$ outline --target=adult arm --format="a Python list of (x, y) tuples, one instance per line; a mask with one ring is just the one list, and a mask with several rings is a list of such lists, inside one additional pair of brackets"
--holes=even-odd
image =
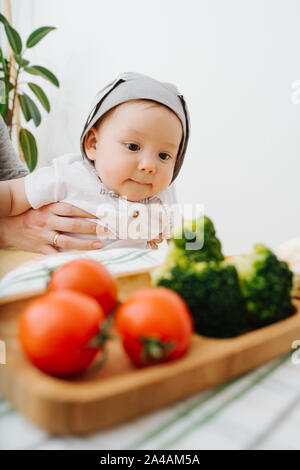
[(31, 207), (26, 196), (25, 189), (24, 178), (15, 179), (6, 181), (0, 181), (0, 198), (1, 202), (0, 209), (0, 217), (14, 216), (18, 215), (26, 211)]
[[(58, 251), (51, 244), (56, 233), (62, 232), (79, 233), (91, 235), (96, 235), (96, 223), (84, 219), (87, 218), (93, 218), (94, 216), (70, 204), (58, 202), (48, 205), (36, 210), (31, 209), (20, 215), (10, 217), (0, 218), (0, 248), (16, 247), (21, 250), (46, 254), (56, 253)], [(6, 125), (0, 114), (0, 181), (24, 177), (28, 172), (27, 168), (20, 160), (11, 143)], [(104, 245), (98, 240), (93, 238), (89, 239), (87, 238), (81, 239), (61, 234), (58, 238), (58, 247), (73, 250), (92, 250), (101, 248)], [(73, 217), (79, 217), (82, 219), (73, 219)], [(100, 246), (94, 245), (98, 243)]]
[(0, 116), (0, 179), (1, 181), (13, 179), (22, 177), (28, 174), (28, 170), (26, 166), (20, 160), (15, 150), (10, 141), (7, 127), (1, 115)]

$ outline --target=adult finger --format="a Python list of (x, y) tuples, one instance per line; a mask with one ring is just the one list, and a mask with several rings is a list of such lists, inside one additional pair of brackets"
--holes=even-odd
[(49, 255), (59, 253), (57, 252), (59, 251), (52, 246), (48, 245), (44, 245), (40, 248), (39, 252), (46, 255)]
[(71, 216), (84, 217), (95, 218), (95, 215), (94, 215), (68, 203), (60, 202), (56, 202), (58, 203), (52, 203), (49, 208), (51, 212), (57, 215), (64, 216)]
[(57, 247), (65, 249), (78, 250), (94, 250), (103, 248), (103, 244), (100, 240), (92, 239), (85, 239), (73, 237), (67, 235), (61, 234), (59, 234), (56, 241)]
[(56, 231), (65, 232), (77, 233), (82, 234), (91, 234), (96, 235), (97, 223), (86, 220), (84, 220), (54, 215), (56, 214), (51, 214), (48, 222), (52, 230)]

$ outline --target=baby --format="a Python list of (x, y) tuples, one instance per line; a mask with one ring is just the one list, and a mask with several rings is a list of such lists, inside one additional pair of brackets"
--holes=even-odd
[[(51, 167), (43, 167), (20, 179), (0, 182), (0, 217), (17, 215), (31, 208), (36, 209), (50, 203), (60, 201), (72, 204), (94, 215), (98, 224), (97, 238), (101, 240), (99, 247), (109, 248), (120, 247), (157, 248), (156, 242), (170, 239), (174, 226), (181, 223), (182, 219), (176, 199), (175, 187), (173, 183), (181, 168), (186, 150), (190, 131), (190, 120), (185, 100), (173, 84), (161, 82), (142, 74), (128, 72), (120, 75), (100, 91), (95, 98), (80, 139), (81, 154), (69, 154), (54, 159)], [(49, 243), (62, 252), (64, 232), (54, 232)]]

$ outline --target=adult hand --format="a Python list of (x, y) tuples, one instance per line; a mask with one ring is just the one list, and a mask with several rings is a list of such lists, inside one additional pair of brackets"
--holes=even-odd
[[(103, 247), (102, 241), (96, 239), (78, 238), (59, 233), (61, 232), (96, 235), (96, 223), (84, 219), (85, 218), (95, 218), (95, 216), (76, 207), (67, 203), (58, 202), (58, 203), (49, 204), (39, 209), (31, 209), (21, 215), (0, 219), (0, 248), (16, 247), (21, 250), (46, 254), (52, 254), (58, 251), (52, 244), (52, 243), (57, 232), (58, 234), (56, 247), (74, 250), (95, 250)], [(81, 219), (74, 219), (71, 217), (80, 217)]]

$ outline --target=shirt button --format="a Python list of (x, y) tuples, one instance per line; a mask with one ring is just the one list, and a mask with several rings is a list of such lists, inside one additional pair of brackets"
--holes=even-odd
[(137, 210), (133, 213), (133, 217), (135, 218), (139, 216), (139, 211)]

